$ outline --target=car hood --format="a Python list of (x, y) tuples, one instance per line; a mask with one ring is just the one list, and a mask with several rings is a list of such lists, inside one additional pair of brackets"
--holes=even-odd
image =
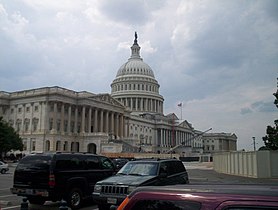
[(116, 185), (114, 184), (121, 185), (130, 185), (137, 186), (143, 183), (151, 180), (155, 178), (157, 176), (145, 176), (127, 175), (117, 175), (113, 176), (98, 182), (97, 184), (103, 184), (101, 185), (111, 184)]

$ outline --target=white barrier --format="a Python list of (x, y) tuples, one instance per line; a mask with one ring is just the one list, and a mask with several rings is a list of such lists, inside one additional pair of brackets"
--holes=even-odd
[(213, 156), (213, 166), (215, 171), (222, 173), (243, 176), (247, 177), (262, 178), (278, 178), (278, 151), (256, 151), (252, 152), (235, 152), (215, 153)]

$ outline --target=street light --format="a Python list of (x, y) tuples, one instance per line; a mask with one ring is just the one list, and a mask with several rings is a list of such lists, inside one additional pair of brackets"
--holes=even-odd
[(252, 137), (253, 141), (254, 151), (256, 151), (256, 148), (255, 137)]

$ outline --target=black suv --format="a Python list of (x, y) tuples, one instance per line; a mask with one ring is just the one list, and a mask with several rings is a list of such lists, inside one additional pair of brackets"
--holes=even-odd
[(98, 204), (98, 208), (101, 210), (110, 208), (110, 205), (119, 205), (125, 198), (125, 197), (137, 187), (140, 186), (161, 186), (166, 185), (185, 184), (189, 184), (188, 174), (181, 160), (173, 159), (147, 159), (145, 160), (129, 161), (126, 165), (121, 168), (116, 175), (110, 177), (96, 183), (93, 194), (94, 201)]
[(108, 157), (93, 154), (71, 153), (56, 153), (52, 154), (39, 154), (29, 155), (20, 160), (16, 168), (14, 174), (13, 188), (11, 188), (11, 193), (27, 197), (30, 203), (35, 204), (42, 204), (46, 201), (59, 201), (62, 199), (66, 200), (69, 206), (73, 209), (77, 209), (81, 207), (83, 200), (87, 197), (91, 196), (96, 182), (115, 174), (116, 168), (112, 161)]

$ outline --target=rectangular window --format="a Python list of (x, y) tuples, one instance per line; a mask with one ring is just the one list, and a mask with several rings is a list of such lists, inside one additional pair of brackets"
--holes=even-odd
[(36, 144), (35, 140), (32, 140), (32, 151), (35, 151), (36, 149)]

